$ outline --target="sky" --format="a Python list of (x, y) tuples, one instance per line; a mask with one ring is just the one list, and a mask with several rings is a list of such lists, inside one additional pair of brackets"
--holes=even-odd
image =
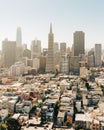
[(59, 43), (62, 42), (66, 42), (67, 46), (71, 47), (73, 43), (73, 33), (76, 31), (83, 31), (85, 34), (85, 43), (86, 49), (89, 49), (93, 47), (95, 43), (101, 43), (103, 47), (104, 39), (104, 0), (0, 0), (0, 42), (2, 46), (2, 42), (6, 37), (10, 40), (16, 40), (16, 30), (18, 26), (20, 26), (22, 30), (22, 43), (24, 43), (28, 44), (28, 48), (30, 45), (32, 40), (36, 39), (41, 40), (42, 44), (42, 47), (47, 47), (48, 45), (48, 36), (50, 25), (52, 22), (52, 26), (54, 35), (54, 41)]

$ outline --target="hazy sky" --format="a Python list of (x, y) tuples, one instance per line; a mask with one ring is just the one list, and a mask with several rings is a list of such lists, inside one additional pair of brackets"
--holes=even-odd
[(48, 43), (48, 37), (50, 22), (52, 22), (55, 42), (66, 42), (68, 46), (71, 46), (73, 42), (73, 33), (76, 31), (80, 31), (80, 30), (85, 32), (86, 42), (86, 48), (88, 48), (93, 47), (95, 43), (104, 43), (104, 0), (0, 0), (0, 42), (6, 38), (10, 40), (15, 40), (16, 38), (16, 30), (19, 25), (22, 29), (22, 38), (23, 43), (27, 43), (29, 47), (32, 40), (36, 38), (42, 41), (42, 45), (43, 47), (47, 47)]

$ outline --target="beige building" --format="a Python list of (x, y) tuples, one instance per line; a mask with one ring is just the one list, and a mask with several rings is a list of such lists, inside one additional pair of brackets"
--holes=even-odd
[(40, 58), (39, 56), (40, 62), (40, 69), (39, 67), (40, 71), (40, 72), (44, 72), (46, 67), (46, 56), (41, 56)]
[(54, 72), (54, 34), (52, 32), (52, 23), (50, 26), (50, 31), (48, 35), (48, 53), (46, 63), (46, 72)]
[(22, 54), (23, 50), (22, 43), (22, 34), (21, 27), (17, 27), (16, 36), (16, 59), (17, 61), (22, 59)]
[(3, 66), (5, 67), (9, 67), (15, 63), (16, 59), (16, 42), (14, 41), (8, 41), (8, 39), (6, 39), (2, 42), (2, 46), (3, 60)]
[(16, 46), (18, 47), (22, 47), (22, 36), (21, 27), (19, 27), (17, 28), (16, 37)]
[(66, 50), (66, 53), (70, 56), (72, 56), (72, 51), (70, 47), (69, 46)]
[(33, 61), (33, 68), (37, 70), (37, 72), (40, 66), (40, 62), (39, 58), (34, 58)]
[(101, 61), (101, 56), (102, 52), (101, 48), (101, 44), (95, 44), (95, 66), (101, 66), (102, 62)]
[(54, 44), (54, 53), (60, 52), (59, 51), (59, 45), (56, 41)]
[(13, 76), (22, 76), (20, 75), (24, 74), (25, 70), (25, 66), (23, 62), (19, 61), (21, 62), (16, 62), (15, 64), (10, 67), (10, 75)]
[(62, 55), (60, 67), (60, 71), (63, 73), (69, 73), (69, 60), (67, 56), (68, 55), (64, 55), (63, 57)]
[(73, 47), (73, 52), (74, 56), (79, 56), (80, 54), (84, 54), (85, 52), (85, 36), (84, 32), (80, 31), (76, 31), (74, 34), (73, 39), (74, 42)]
[(42, 54), (43, 56), (47, 56), (48, 52), (48, 49), (47, 48), (43, 48)]
[(60, 52), (61, 56), (65, 55), (66, 53), (66, 44), (67, 43), (64, 42), (60, 43)]
[(80, 57), (78, 56), (71, 56), (73, 57), (69, 57), (69, 69), (71, 73), (79, 73), (80, 67), (79, 63), (80, 59)]
[(27, 48), (27, 44), (24, 43), (22, 47), (23, 47), (23, 50), (26, 50)]
[(54, 61), (56, 67), (57, 64), (58, 65), (60, 65), (61, 60), (60, 53), (61, 52), (56, 52), (54, 55), (55, 58), (54, 59), (55, 63)]
[(88, 69), (85, 67), (80, 67), (80, 76), (83, 76), (88, 74)]
[(95, 63), (94, 62), (94, 55), (90, 55), (89, 57), (88, 55), (88, 66), (90, 67), (94, 67)]
[(31, 51), (29, 49), (25, 49), (24, 51), (23, 49), (23, 57), (27, 57), (27, 58), (31, 59)]
[(31, 57), (32, 59), (37, 57), (41, 56), (41, 41), (39, 40), (33, 40), (31, 44)]

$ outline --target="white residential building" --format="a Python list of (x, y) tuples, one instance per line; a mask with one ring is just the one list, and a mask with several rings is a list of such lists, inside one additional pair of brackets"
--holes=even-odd
[(10, 67), (10, 75), (15, 76), (19, 76), (23, 74), (25, 70), (25, 66), (24, 63), (20, 62), (16, 62), (15, 64)]
[(40, 66), (40, 62), (39, 58), (34, 58), (33, 61), (33, 68), (37, 70), (38, 70)]

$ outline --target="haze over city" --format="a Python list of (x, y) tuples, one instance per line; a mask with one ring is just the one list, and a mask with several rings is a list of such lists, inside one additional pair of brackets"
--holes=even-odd
[(52, 21), (54, 36), (55, 34), (55, 42), (66, 42), (68, 46), (72, 46), (73, 40), (73, 33), (76, 31), (84, 31), (85, 33), (86, 48), (90, 48), (94, 46), (95, 43), (99, 43), (103, 44), (104, 40), (103, 33), (104, 35), (104, 27), (103, 25), (104, 21), (104, 17), (103, 13), (104, 11), (103, 4), (104, 6), (104, 1), (102, 0), (56, 0), (26, 0), (0, 0), (0, 42), (6, 38), (10, 40), (15, 40), (16, 38), (16, 30), (18, 26), (20, 26), (22, 30), (22, 43), (27, 43), (29, 47), (31, 42), (31, 41), (35, 39), (36, 38), (42, 41), (42, 46), (47, 47), (48, 45), (48, 39), (47, 35), (49, 31), (49, 26)]
[(71, 130), (104, 130), (104, 44), (104, 31), (103, 27), (104, 23), (104, 0), (0, 0), (0, 130)]

